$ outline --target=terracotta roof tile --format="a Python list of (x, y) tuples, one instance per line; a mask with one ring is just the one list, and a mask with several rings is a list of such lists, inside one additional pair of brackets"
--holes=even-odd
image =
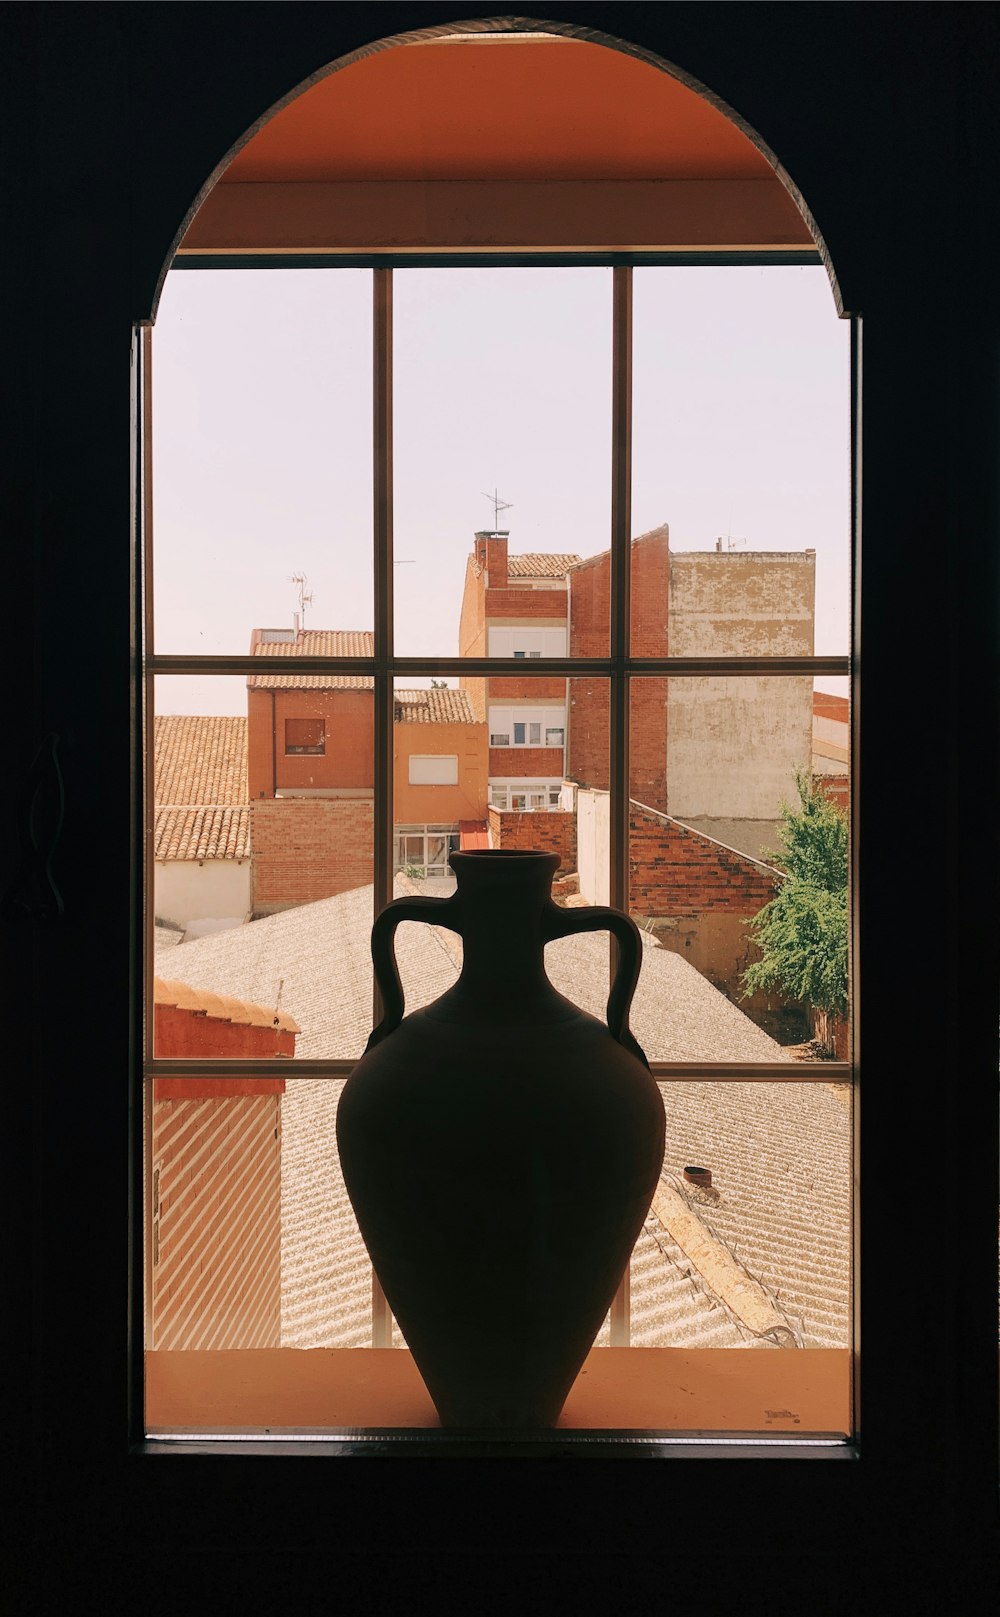
[(582, 558), (574, 553), (526, 553), (507, 556), (508, 578), (563, 578), (570, 567), (579, 563)]
[(154, 819), (154, 858), (164, 860), (241, 859), (248, 856), (250, 843), (250, 813), (247, 790), (247, 720), (241, 716), (160, 715), (155, 718), (154, 739), (155, 814)]
[(394, 717), (396, 723), (441, 723), (478, 722), (468, 693), (463, 689), (440, 688), (425, 689), (396, 689), (394, 703)]
[(245, 803), (247, 799), (247, 722), (244, 716), (159, 715), (155, 721), (154, 751), (156, 801), (158, 805), (197, 805)]
[[(374, 638), (371, 631), (321, 630), (299, 630), (293, 639), (276, 641), (253, 639), (252, 653), (259, 658), (306, 656), (311, 657), (372, 657), (374, 653)], [(364, 675), (325, 673), (273, 673), (266, 671), (249, 675), (247, 681), (248, 689), (373, 689), (373, 678)]]
[(282, 1012), (224, 994), (217, 994), (178, 982), (154, 977), (154, 1003), (191, 1011), (236, 1024), (268, 1027), (298, 1033), (302, 1030), (294, 1018)]
[(154, 858), (158, 860), (190, 860), (245, 859), (250, 853), (251, 807), (247, 804), (198, 808), (156, 808), (154, 818)]

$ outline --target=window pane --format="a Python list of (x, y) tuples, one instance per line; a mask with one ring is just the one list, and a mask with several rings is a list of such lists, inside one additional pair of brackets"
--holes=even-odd
[(152, 341), (155, 643), (159, 653), (247, 653), (253, 626), (287, 630), (319, 624), (335, 630), (370, 631), (373, 623), (371, 546), (372, 516), (371, 271), (346, 269), (180, 273), (168, 274)]
[[(663, 1084), (667, 1141), (662, 1175), (631, 1262), (631, 1341), (642, 1357), (607, 1351), (607, 1325), (567, 1402), (561, 1426), (594, 1424), (590, 1387), (603, 1383), (598, 1422), (626, 1428), (846, 1433), (850, 1419), (850, 1091), (827, 1085)], [(205, 1385), (214, 1388), (210, 1430), (436, 1425), (436, 1418), (408, 1355), (388, 1383), (360, 1350), (371, 1344), (371, 1270), (339, 1168), (335, 1115), (343, 1081), (291, 1078), (233, 1082), (232, 1092), (205, 1094), (204, 1082), (159, 1079), (153, 1100), (152, 1239), (148, 1258), (152, 1329), (147, 1346), (147, 1421), (150, 1431), (205, 1429)], [(322, 1398), (303, 1350), (323, 1350)], [(239, 1377), (222, 1349), (255, 1349)], [(397, 932), (401, 953), (411, 947), (405, 934), (422, 930), (405, 923)], [(393, 1346), (406, 1349), (394, 1325)]]
[[(650, 1059), (761, 1061), (827, 1054), (847, 1058), (848, 967), (847, 840), (847, 711), (838, 698), (814, 696), (812, 679), (791, 677), (637, 679), (631, 683), (630, 911), (649, 938), (632, 1023)], [(826, 732), (843, 737), (823, 744), (843, 751), (842, 775), (814, 769), (818, 706)]]
[(838, 319), (825, 270), (820, 267), (762, 266), (748, 268), (639, 268), (634, 271), (632, 532), (647, 539), (633, 550), (633, 649), (641, 655), (671, 655), (847, 654), (850, 648), (850, 323)]
[[(165, 1057), (360, 1056), (371, 1028), (372, 994), (368, 941), (373, 915), (372, 863), (373, 769), (372, 691), (352, 688), (247, 690), (247, 681), (208, 677), (156, 680), (157, 711), (154, 723), (153, 892), (157, 1002), (153, 1020), (154, 1054)], [(303, 703), (321, 705), (329, 743), (322, 754), (285, 752), (285, 726)], [(173, 690), (182, 688), (176, 712)], [(284, 1030), (276, 1039), (276, 1017)]]
[[(851, 1090), (849, 1084), (670, 1083), (661, 1084), (667, 1121), (665, 1155), (660, 1184), (631, 1263), (631, 1343), (637, 1347), (739, 1348), (744, 1347), (840, 1350), (815, 1364), (842, 1411), (829, 1430), (849, 1429), (850, 1270), (851, 1252)], [(770, 1410), (796, 1409), (790, 1396), (780, 1397), (781, 1366), (794, 1356), (777, 1357)]]
[[(485, 268), (399, 269), (394, 274), (394, 361), (395, 643), (399, 655), (444, 655), (465, 654), (543, 657), (552, 653), (529, 643), (488, 650), (488, 627), (566, 628), (567, 569), (609, 544), (611, 421), (611, 271), (606, 268)], [(606, 599), (594, 607), (606, 650), (608, 611)]]

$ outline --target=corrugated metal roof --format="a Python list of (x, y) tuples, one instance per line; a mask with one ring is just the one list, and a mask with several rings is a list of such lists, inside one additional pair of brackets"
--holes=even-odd
[(508, 578), (563, 578), (568, 569), (581, 561), (581, 557), (574, 553), (525, 553), (507, 556)]
[[(374, 653), (374, 639), (372, 631), (318, 630), (299, 630), (294, 640), (277, 642), (255, 639), (252, 653), (261, 660), (276, 657), (372, 657)], [(373, 689), (371, 676), (328, 673), (279, 673), (263, 671), (247, 676), (248, 689)]]
[(154, 727), (154, 857), (159, 860), (244, 859), (250, 854), (250, 813), (247, 788), (247, 722), (244, 716), (158, 715)]
[(427, 689), (397, 689), (394, 694), (394, 720), (400, 723), (439, 723), (478, 722), (468, 694), (464, 689), (431, 688)]

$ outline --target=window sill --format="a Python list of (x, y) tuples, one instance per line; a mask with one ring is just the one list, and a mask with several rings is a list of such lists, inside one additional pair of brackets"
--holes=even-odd
[[(848, 1350), (697, 1350), (658, 1348), (598, 1348), (591, 1351), (569, 1395), (557, 1429), (529, 1437), (547, 1448), (584, 1439), (630, 1445), (650, 1437), (686, 1448), (700, 1442), (708, 1453), (738, 1445), (749, 1455), (768, 1445), (785, 1454), (807, 1450), (842, 1456), (850, 1454), (842, 1436), (851, 1429), (851, 1356)], [(153, 1351), (145, 1355), (148, 1450), (237, 1440), (244, 1453), (247, 1441), (271, 1446), (275, 1439), (298, 1443), (395, 1440), (411, 1449), (416, 1439), (437, 1449), (456, 1442), (456, 1434), (443, 1431), (409, 1351), (397, 1349), (265, 1349), (211, 1352)], [(507, 1441), (491, 1433), (488, 1442)]]

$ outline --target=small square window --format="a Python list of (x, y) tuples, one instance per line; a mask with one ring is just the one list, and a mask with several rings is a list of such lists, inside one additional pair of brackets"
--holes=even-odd
[(496, 747), (506, 747), (510, 745), (509, 733), (490, 734), (490, 745)]
[(325, 726), (323, 718), (287, 718), (285, 722), (285, 754), (306, 754), (323, 755), (325, 751)]
[(545, 734), (547, 746), (563, 746), (564, 742), (564, 728), (547, 728)]

